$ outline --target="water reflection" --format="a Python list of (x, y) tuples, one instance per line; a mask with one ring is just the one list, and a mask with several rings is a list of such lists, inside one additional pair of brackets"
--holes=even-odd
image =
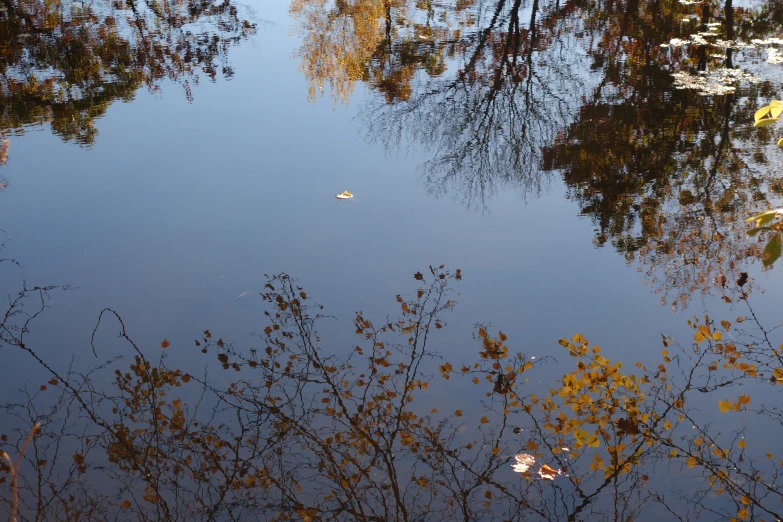
[(85, 4), (81, 2), (40, 2), (3, 0), (0, 23), (0, 132), (21, 132), (25, 125), (48, 123), (53, 132), (65, 140), (87, 145), (93, 143), (97, 134), (95, 122), (115, 100), (130, 101), (141, 86), (157, 91), (165, 80), (181, 84), (187, 98), (192, 99), (191, 87), (203, 75), (214, 80), (219, 74), (229, 79), (234, 72), (227, 60), (228, 48), (254, 31), (254, 26), (240, 15), (236, 5), (229, 1), (143, 1), (129, 0)]
[[(763, 79), (775, 71), (755, 65), (773, 45), (768, 37), (780, 28), (780, 3), (767, 3), (755, 10), (717, 3), (603, 2), (518, 1), (470, 2), (322, 2), (295, 0), (290, 7), (303, 36), (301, 63), (313, 95), (328, 86), (335, 100), (347, 100), (357, 80), (378, 92), (359, 112), (369, 138), (395, 150), (405, 143), (418, 143), (431, 151), (434, 157), (424, 167), (426, 188), (435, 195), (452, 194), (472, 207), (490, 208), (491, 196), (502, 190), (533, 198), (554, 179), (561, 178), (580, 213), (594, 221), (596, 245), (609, 244), (636, 265), (667, 305), (685, 306), (694, 294), (716, 293), (729, 300), (737, 297), (726, 293), (726, 281), (735, 281), (760, 254), (759, 244), (745, 239), (743, 219), (776, 203), (781, 180), (766, 155), (770, 134), (749, 128), (753, 112), (775, 95), (775, 82)], [(710, 80), (699, 88), (681, 89), (681, 76)], [(342, 42), (351, 42), (338, 54), (330, 52)], [(717, 88), (718, 77), (729, 78)]]
[[(20, 520), (82, 519), (183, 520), (633, 520), (643, 517), (759, 520), (780, 518), (779, 462), (755, 433), (781, 422), (780, 412), (755, 392), (764, 381), (783, 382), (783, 359), (760, 324), (743, 331), (745, 320), (693, 322), (693, 343), (680, 348), (670, 339), (663, 339), (667, 347), (651, 366), (611, 361), (579, 334), (560, 341), (562, 352), (535, 361), (517, 352), (504, 334), (476, 326), (477, 354), (473, 360), (451, 361), (433, 347), (454, 303), (450, 295), (463, 274), (433, 267), (414, 276), (418, 284), (410, 300), (397, 295), (398, 318), (375, 322), (359, 313), (355, 318), (356, 346), (344, 352), (324, 350), (316, 329), (327, 313), (286, 274), (271, 278), (263, 291), (266, 324), (255, 348), (244, 351), (205, 330), (191, 349), (201, 352), (208, 367), (198, 376), (180, 370), (168, 339), (152, 350), (136, 346), (116, 313), (104, 309), (95, 330), (117, 331), (130, 353), (86, 368), (55, 368), (39, 357), (26, 336), (49, 288), (24, 289), (13, 302), (0, 330), (5, 350), (24, 350), (45, 369), (46, 384), (26, 390), (26, 399), (3, 406), (4, 425), (17, 428), (2, 435), (2, 448), (14, 457), (31, 441), (24, 458), (3, 467), (1, 500), (7, 513), (12, 511), (11, 469), (19, 469)], [(574, 362), (570, 370), (543, 387), (534, 385), (553, 356)], [(433, 409), (432, 389), (452, 390), (455, 402), (440, 398)], [(720, 429), (710, 422), (713, 414), (721, 415)]]

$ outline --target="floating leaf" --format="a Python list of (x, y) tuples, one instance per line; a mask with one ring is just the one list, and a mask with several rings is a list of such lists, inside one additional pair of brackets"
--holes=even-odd
[(754, 122), (758, 123), (757, 122), (767, 117), (771, 109), (771, 107), (770, 106), (766, 106), (757, 110), (754, 114)]
[(775, 118), (769, 117), (771, 118), (764, 118), (759, 120), (755, 122), (754, 127), (761, 127), (770, 125), (775, 123), (781, 119), (779, 118)]
[(771, 265), (780, 257), (781, 253), (781, 234), (776, 234), (767, 244), (763, 251), (762, 258), (763, 265), (766, 267)]
[(541, 466), (541, 467), (538, 473), (541, 478), (545, 480), (554, 480), (554, 478), (562, 473), (560, 470), (556, 470), (552, 468), (545, 464)]
[(757, 227), (747, 231), (747, 234), (752, 237), (753, 236), (757, 235), (759, 232), (773, 230), (769, 227)]
[(755, 221), (757, 227), (758, 227), (773, 220), (781, 214), (781, 209), (773, 209), (761, 213), (746, 219), (745, 222), (751, 222)]
[(353, 194), (347, 191), (345, 191), (341, 193), (336, 195), (335, 197), (338, 199), (350, 199), (354, 197)]
[(516, 464), (512, 464), (512, 469), (516, 472), (523, 473), (527, 471), (535, 462), (535, 458), (531, 455), (524, 453), (515, 455)]
[(167, 339), (164, 339), (161, 343), (161, 347), (164, 349), (168, 348), (170, 346), (170, 342), (167, 341)]

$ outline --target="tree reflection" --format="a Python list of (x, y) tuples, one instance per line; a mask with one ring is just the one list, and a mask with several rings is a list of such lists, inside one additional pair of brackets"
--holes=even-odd
[[(331, 4), (297, 0), (291, 6), (303, 33), (302, 66), (314, 94), (329, 84), (336, 100), (347, 100), (355, 82), (362, 81), (383, 96), (370, 97), (360, 113), (369, 137), (393, 149), (407, 142), (422, 145), (434, 154), (424, 167), (426, 188), (434, 195), (454, 194), (470, 207), (487, 208), (491, 196), (502, 189), (533, 198), (558, 176), (566, 183), (568, 195), (596, 225), (595, 245), (610, 244), (640, 269), (665, 303), (684, 307), (692, 296), (715, 292), (730, 301), (738, 297), (725, 290), (761, 252), (759, 245), (745, 238), (743, 218), (770, 207), (778, 197), (780, 182), (765, 155), (766, 132), (750, 133), (753, 112), (775, 94), (772, 82), (758, 82), (722, 97), (678, 88), (671, 73), (683, 70), (697, 79), (713, 71), (726, 71), (759, 57), (759, 51), (741, 43), (772, 35), (781, 20), (779, 3), (764, 4), (760, 13), (715, 2), (692, 5), (652, 1), (584, 2), (500, 0), (479, 4), (468, 2), (397, 2), (378, 4), (371, 13), (355, 11), (370, 6), (365, 2)], [(350, 56), (325, 63), (324, 56), (350, 41)], [(675, 37), (686, 40), (706, 43), (661, 47)]]
[(228, 0), (220, 2), (195, 0), (171, 2), (126, 0), (85, 4), (80, 2), (36, 2), (24, 0), (2, 0), (0, 18), (0, 116), (0, 130), (19, 132), (25, 125), (49, 123), (53, 132), (65, 140), (85, 145), (93, 143), (97, 133), (94, 123), (115, 100), (129, 101), (142, 85), (154, 91), (166, 80), (178, 82), (191, 100), (191, 84), (198, 83), (201, 74), (214, 80), (219, 73), (228, 78), (234, 73), (227, 61), (227, 49), (254, 30), (254, 25), (241, 18), (235, 5)]
[[(130, 365), (121, 357), (87, 369), (57, 370), (35, 355), (24, 336), (40, 308), (38, 297), (51, 289), (23, 289), (0, 328), (5, 349), (24, 349), (46, 368), (49, 382), (3, 409), (7, 427), (15, 417), (18, 431), (2, 435), (2, 448), (14, 456), (39, 421), (21, 468), (19, 487), (22, 520), (463, 520), (634, 520), (643, 515), (715, 520), (779, 519), (781, 465), (764, 446), (745, 442), (743, 422), (752, 421), (754, 430), (781, 422), (780, 411), (735, 386), (783, 380), (783, 359), (765, 329), (742, 331), (744, 320), (693, 322), (694, 344), (681, 348), (666, 338), (667, 349), (651, 367), (639, 363), (630, 371), (619, 361), (611, 361), (581, 335), (561, 340), (562, 354), (574, 364), (552, 386), (536, 387), (527, 379), (544, 371), (554, 357), (535, 361), (512, 351), (507, 335), (476, 326), (477, 354), (473, 360), (449, 362), (431, 348), (453, 303), (450, 287), (463, 275), (432, 266), (426, 274), (416, 273), (418, 287), (410, 300), (398, 295), (399, 318), (375, 323), (358, 312), (354, 320), (356, 345), (344, 353), (322, 344), (316, 330), (325, 313), (289, 275), (272, 276), (263, 292), (267, 322), (257, 348), (244, 352), (207, 331), (194, 343), (211, 365), (200, 377), (168, 365), (165, 339), (153, 358), (130, 339), (121, 318), (109, 309), (102, 312), (96, 331), (113, 321), (131, 351)], [(738, 431), (729, 432), (730, 420), (719, 430), (706, 421), (705, 405), (719, 415), (736, 416)], [(449, 391), (453, 390), (433, 404), (433, 390)], [(9, 508), (12, 496), (4, 486), (2, 501)], [(674, 480), (669, 471), (677, 470), (685, 482)], [(688, 493), (676, 492), (687, 482)]]

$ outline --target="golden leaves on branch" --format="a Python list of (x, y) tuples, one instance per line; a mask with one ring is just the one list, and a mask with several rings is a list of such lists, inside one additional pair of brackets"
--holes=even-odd
[(746, 395), (742, 395), (737, 398), (737, 401), (733, 403), (728, 399), (722, 400), (718, 402), (719, 410), (723, 413), (730, 411), (740, 411), (743, 406), (747, 406), (751, 402), (751, 397)]

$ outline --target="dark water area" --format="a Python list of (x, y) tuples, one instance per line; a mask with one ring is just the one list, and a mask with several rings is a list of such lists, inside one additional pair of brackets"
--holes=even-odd
[(0, 519), (30, 520), (779, 520), (781, 516), (779, 391), (782, 380), (778, 266), (761, 263), (775, 229), (749, 237), (747, 217), (781, 206), (779, 126), (754, 127), (755, 111), (781, 97), (783, 3), (684, 2), (312, 0), (254, 2), (48, 2), (0, 0), (1, 230), (0, 287), (9, 300), (0, 331), (4, 371), (0, 391), (0, 447), (12, 461), (0, 467)]

